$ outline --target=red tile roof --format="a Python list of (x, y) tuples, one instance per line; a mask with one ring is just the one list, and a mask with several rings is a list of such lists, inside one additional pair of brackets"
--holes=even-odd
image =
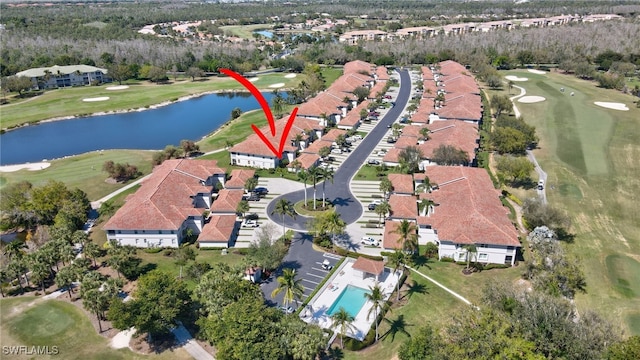
[(382, 246), (385, 249), (401, 249), (403, 248), (400, 234), (396, 233), (397, 230), (401, 222), (399, 221), (386, 221), (385, 223), (383, 239)]
[(332, 141), (316, 140), (318, 141), (313, 142), (310, 146), (303, 150), (303, 153), (318, 154), (321, 148), (326, 147), (324, 146), (331, 148), (332, 144)]
[(346, 63), (344, 66), (343, 73), (346, 74), (353, 73), (357, 73), (362, 71), (366, 71), (367, 73), (371, 73), (374, 65), (360, 60), (357, 60)]
[(211, 213), (218, 213), (235, 214), (239, 203), (241, 202), (245, 190), (240, 189), (236, 189), (232, 190), (228, 189), (224, 189), (219, 191), (218, 195), (213, 202), (210, 209)]
[(360, 111), (367, 108), (370, 102), (368, 100), (364, 100), (364, 101), (347, 113), (345, 117), (341, 119), (338, 125), (341, 126), (348, 126), (353, 127), (359, 123), (361, 119), (360, 115)]
[(198, 242), (213, 242), (228, 243), (232, 236), (236, 225), (236, 215), (212, 215), (207, 223), (204, 225), (202, 230), (197, 239)]
[(413, 136), (405, 136), (403, 131), (403, 135), (399, 137), (394, 145), (394, 148), (403, 149), (404, 149), (410, 146), (417, 146), (417, 138)]
[(414, 194), (414, 187), (412, 175), (408, 174), (389, 174), (387, 178), (391, 181), (393, 188), (393, 193), (402, 194)]
[(383, 161), (386, 163), (399, 163), (399, 156), (400, 152), (404, 149), (397, 148), (393, 148), (389, 149), (385, 155), (384, 154)]
[(301, 153), (297, 158), (288, 165), (288, 167), (292, 168), (296, 167), (296, 160), (299, 167), (303, 169), (308, 169), (312, 166), (316, 165), (319, 162), (317, 161), (321, 158), (316, 154), (310, 153)]
[(475, 151), (478, 146), (477, 141), (479, 138), (478, 126), (475, 124), (458, 120), (443, 120), (441, 121), (434, 121), (429, 127), (431, 131), (429, 135), (430, 139), (417, 146), (422, 151), (424, 159), (431, 159), (435, 150), (442, 145), (452, 145), (466, 152), (469, 160), (475, 159)]
[(343, 107), (347, 105), (343, 101), (344, 96), (340, 97), (326, 91), (319, 94), (305, 103), (301, 104), (298, 109), (298, 115), (302, 117), (316, 117), (320, 118), (323, 114), (327, 116), (334, 114), (340, 114), (342, 113), (339, 107)]
[(459, 93), (480, 94), (479, 88), (473, 77), (466, 72), (455, 75), (447, 76), (442, 79), (443, 83), (444, 83), (443, 87), (447, 93)]
[(452, 241), (456, 243), (468, 243), (513, 246), (520, 246), (517, 230), (508, 218), (508, 209), (503, 206), (499, 199), (500, 192), (495, 189), (486, 171), (480, 168), (454, 166), (431, 166), (426, 170), (432, 184), (439, 184), (439, 189), (425, 195), (440, 205), (436, 207), (434, 212), (428, 219), (433, 228), (437, 229), (439, 240), (444, 241)]
[(230, 178), (225, 183), (225, 188), (230, 189), (244, 189), (246, 181), (255, 176), (255, 170), (247, 169), (235, 169), (231, 171)]
[(468, 71), (464, 66), (452, 60), (447, 60), (439, 63), (440, 68), (439, 72), (444, 75), (459, 74)]
[(480, 121), (482, 116), (482, 105), (480, 97), (478, 95), (468, 94), (445, 94), (445, 106), (436, 110), (436, 112), (440, 118), (451, 119), (455, 119), (476, 121)]
[(383, 273), (384, 269), (384, 261), (379, 261), (373, 260), (362, 257), (358, 257), (352, 266), (353, 269), (365, 272), (371, 274), (375, 275), (379, 275)]
[(378, 81), (370, 90), (368, 98), (370, 99), (374, 99), (379, 95), (385, 95), (384, 89), (386, 85), (383, 81)]
[(389, 198), (389, 204), (391, 209), (391, 213), (390, 217), (396, 219), (400, 219), (415, 220), (418, 215), (417, 198), (412, 195), (404, 195), (392, 194)]
[(416, 137), (421, 137), (420, 133), (420, 129), (425, 126), (423, 125), (407, 125), (402, 128), (402, 136), (408, 136), (418, 138)]
[(198, 178), (206, 179), (215, 174), (224, 174), (224, 170), (219, 169), (215, 160), (200, 160), (172, 159), (164, 162), (155, 168), (151, 175), (134, 194), (130, 195), (125, 203), (107, 222), (104, 226), (104, 230), (178, 230), (188, 216), (201, 216), (205, 208), (195, 208), (192, 197), (200, 193), (210, 194), (212, 187), (202, 185)]
[(375, 74), (377, 75), (377, 80), (380, 81), (386, 81), (390, 79), (390, 76), (386, 67), (384, 66), (377, 66), (375, 70)]
[(323, 141), (327, 141), (334, 142), (340, 134), (341, 135), (346, 136), (347, 131), (342, 129), (334, 129), (336, 128), (332, 129), (324, 135), (322, 136), (321, 140)]

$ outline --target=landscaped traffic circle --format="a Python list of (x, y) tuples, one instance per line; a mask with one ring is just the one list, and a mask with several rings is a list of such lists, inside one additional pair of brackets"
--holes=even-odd
[(294, 209), (297, 214), (304, 216), (314, 216), (325, 212), (332, 211), (334, 205), (329, 201), (325, 199), (325, 206), (323, 206), (322, 199), (316, 199), (316, 205), (314, 209), (313, 199), (308, 199), (306, 207), (303, 200), (298, 202), (294, 204)]

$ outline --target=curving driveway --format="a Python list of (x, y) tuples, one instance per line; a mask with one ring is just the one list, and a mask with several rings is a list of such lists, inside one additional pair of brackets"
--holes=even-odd
[[(400, 70), (400, 85), (397, 97), (395, 101), (396, 105), (390, 109), (387, 113), (352, 152), (334, 174), (333, 183), (327, 181), (326, 188), (326, 197), (332, 200), (336, 210), (347, 224), (352, 223), (359, 219), (363, 211), (361, 204), (351, 192), (349, 184), (351, 179), (370, 155), (374, 148), (382, 139), (388, 130), (387, 126), (392, 124), (402, 113), (410, 97), (411, 89), (411, 81), (408, 69)], [(270, 218), (277, 201), (281, 198), (285, 198), (293, 203), (304, 200), (304, 190), (283, 194), (275, 199), (267, 206), (267, 213)], [(285, 227), (300, 231), (306, 230), (307, 217), (299, 216), (295, 218), (285, 216)], [(322, 182), (316, 186), (316, 197), (322, 197)], [(313, 186), (309, 186), (306, 193), (310, 199), (313, 195)], [(278, 224), (282, 224), (282, 219), (279, 215), (271, 219)]]

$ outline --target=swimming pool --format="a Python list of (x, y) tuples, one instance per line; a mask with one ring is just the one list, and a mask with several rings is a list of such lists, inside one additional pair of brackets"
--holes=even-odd
[(370, 291), (365, 289), (350, 285), (347, 286), (341, 293), (331, 306), (326, 313), (329, 317), (330, 316), (339, 311), (342, 306), (351, 316), (355, 318), (358, 313), (366, 302), (365, 294), (371, 293)]

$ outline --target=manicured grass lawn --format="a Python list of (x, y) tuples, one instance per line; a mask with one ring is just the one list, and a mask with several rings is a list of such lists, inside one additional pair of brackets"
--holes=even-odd
[(378, 171), (376, 165), (372, 165), (364, 164), (356, 174), (353, 179), (354, 180), (375, 181), (379, 181), (387, 175), (395, 172), (393, 168), (389, 167), (388, 170), (383, 172), (384, 176), (378, 176)]
[[(201, 81), (181, 80), (161, 85), (144, 82), (128, 82), (129, 88), (124, 90), (106, 90), (107, 87), (119, 85), (115, 83), (92, 87), (75, 87), (46, 91), (43, 95), (0, 107), (2, 114), (2, 123), (1, 128), (11, 128), (22, 124), (36, 122), (47, 119), (103, 112), (123, 111), (142, 108), (168, 101), (174, 101), (185, 96), (215, 91), (244, 89), (238, 82), (227, 77), (212, 77)], [(284, 73), (273, 73), (260, 76), (253, 84), (257, 87), (266, 91), (273, 91), (268, 86), (277, 83), (284, 83), (284, 89), (296, 86), (303, 76), (298, 76), (294, 78), (286, 78)], [(85, 102), (81, 99), (95, 97), (109, 97), (108, 101)]]
[(117, 163), (128, 163), (136, 166), (144, 174), (150, 173), (152, 168), (151, 161), (153, 151), (135, 150), (110, 150), (102, 152), (92, 152), (76, 156), (51, 161), (51, 166), (43, 170), (34, 171), (24, 170), (13, 172), (0, 173), (0, 179), (4, 179), (0, 184), (0, 189), (7, 184), (23, 181), (28, 181), (37, 186), (44, 185), (50, 180), (62, 181), (70, 188), (79, 188), (88, 194), (89, 200), (96, 200), (122, 187), (128, 183), (110, 184), (104, 181), (109, 177), (107, 173), (102, 171), (104, 162), (111, 160)]
[[(593, 309), (633, 334), (640, 334), (640, 290), (636, 284), (640, 278), (640, 216), (637, 205), (640, 188), (640, 164), (637, 160), (640, 155), (640, 109), (636, 108), (633, 97), (616, 91), (598, 88), (595, 83), (555, 73), (538, 75), (523, 71), (511, 71), (503, 73), (529, 78), (529, 81), (516, 83), (527, 90), (527, 95), (539, 95), (548, 99), (541, 103), (528, 104), (516, 103), (526, 121), (535, 126), (540, 139), (539, 148), (534, 151), (539, 162), (548, 175), (546, 191), (550, 204), (567, 211), (573, 221), (571, 232), (575, 234), (574, 243), (566, 246), (569, 252), (580, 260), (587, 279), (587, 293), (577, 295), (576, 300), (580, 310)], [(630, 111), (618, 111), (595, 106), (594, 101), (618, 102), (626, 104)], [(517, 195), (523, 199), (534, 195), (533, 189)], [(565, 87), (564, 93), (559, 91), (560, 87)]]
[[(154, 268), (168, 273), (176, 277), (179, 277), (180, 267), (175, 264), (175, 260), (172, 256), (168, 256), (168, 248), (158, 253), (151, 254), (141, 250), (137, 250), (137, 256), (141, 258), (143, 261), (141, 265), (151, 264)], [(212, 265), (216, 263), (223, 263), (231, 265), (236, 265), (241, 264), (244, 257), (243, 255), (235, 254), (231, 248), (227, 255), (222, 255), (221, 250), (207, 249), (208, 250), (195, 249), (195, 245), (188, 245), (194, 247), (197, 255), (195, 260), (198, 262), (205, 263)], [(192, 289), (196, 286), (197, 280), (189, 279), (186, 278), (186, 265), (183, 269), (183, 274), (184, 280), (189, 288)]]
[[(58, 347), (59, 354), (48, 356), (37, 356), (38, 359), (183, 359), (191, 359), (190, 355), (184, 350), (180, 349), (164, 352), (160, 354), (147, 356), (135, 354), (128, 349), (115, 350), (110, 348), (109, 340), (97, 334), (89, 320), (82, 311), (73, 305), (62, 301), (52, 300), (42, 301), (32, 297), (22, 297), (0, 300), (0, 317), (2, 321), (1, 334), (3, 346), (49, 346), (49, 350), (54, 346)], [(28, 359), (34, 356), (21, 355), (10, 357), (17, 359)], [(35, 301), (33, 305), (28, 305)]]
[(343, 69), (341, 68), (327, 67), (322, 67), (321, 69), (321, 73), (325, 81), (326, 87), (328, 87), (343, 74)]
[[(345, 359), (360, 359), (366, 356), (377, 359), (391, 359), (397, 353), (399, 346), (409, 338), (403, 330), (412, 335), (422, 326), (429, 323), (438, 329), (447, 324), (448, 320), (460, 310), (464, 309), (467, 305), (419, 275), (413, 273), (406, 281), (410, 283), (416, 282), (418, 291), (411, 294), (408, 302), (403, 306), (394, 308), (388, 313), (379, 328), (381, 339), (378, 344), (359, 352), (345, 351)], [(461, 273), (462, 266), (450, 263), (438, 262), (433, 262), (419, 268), (422, 273), (435, 279), (470, 300), (475, 304), (480, 302), (481, 292), (485, 284), (495, 280), (513, 281), (519, 277), (520, 268), (502, 269), (495, 269), (466, 276)], [(407, 293), (401, 292), (401, 296)]]

